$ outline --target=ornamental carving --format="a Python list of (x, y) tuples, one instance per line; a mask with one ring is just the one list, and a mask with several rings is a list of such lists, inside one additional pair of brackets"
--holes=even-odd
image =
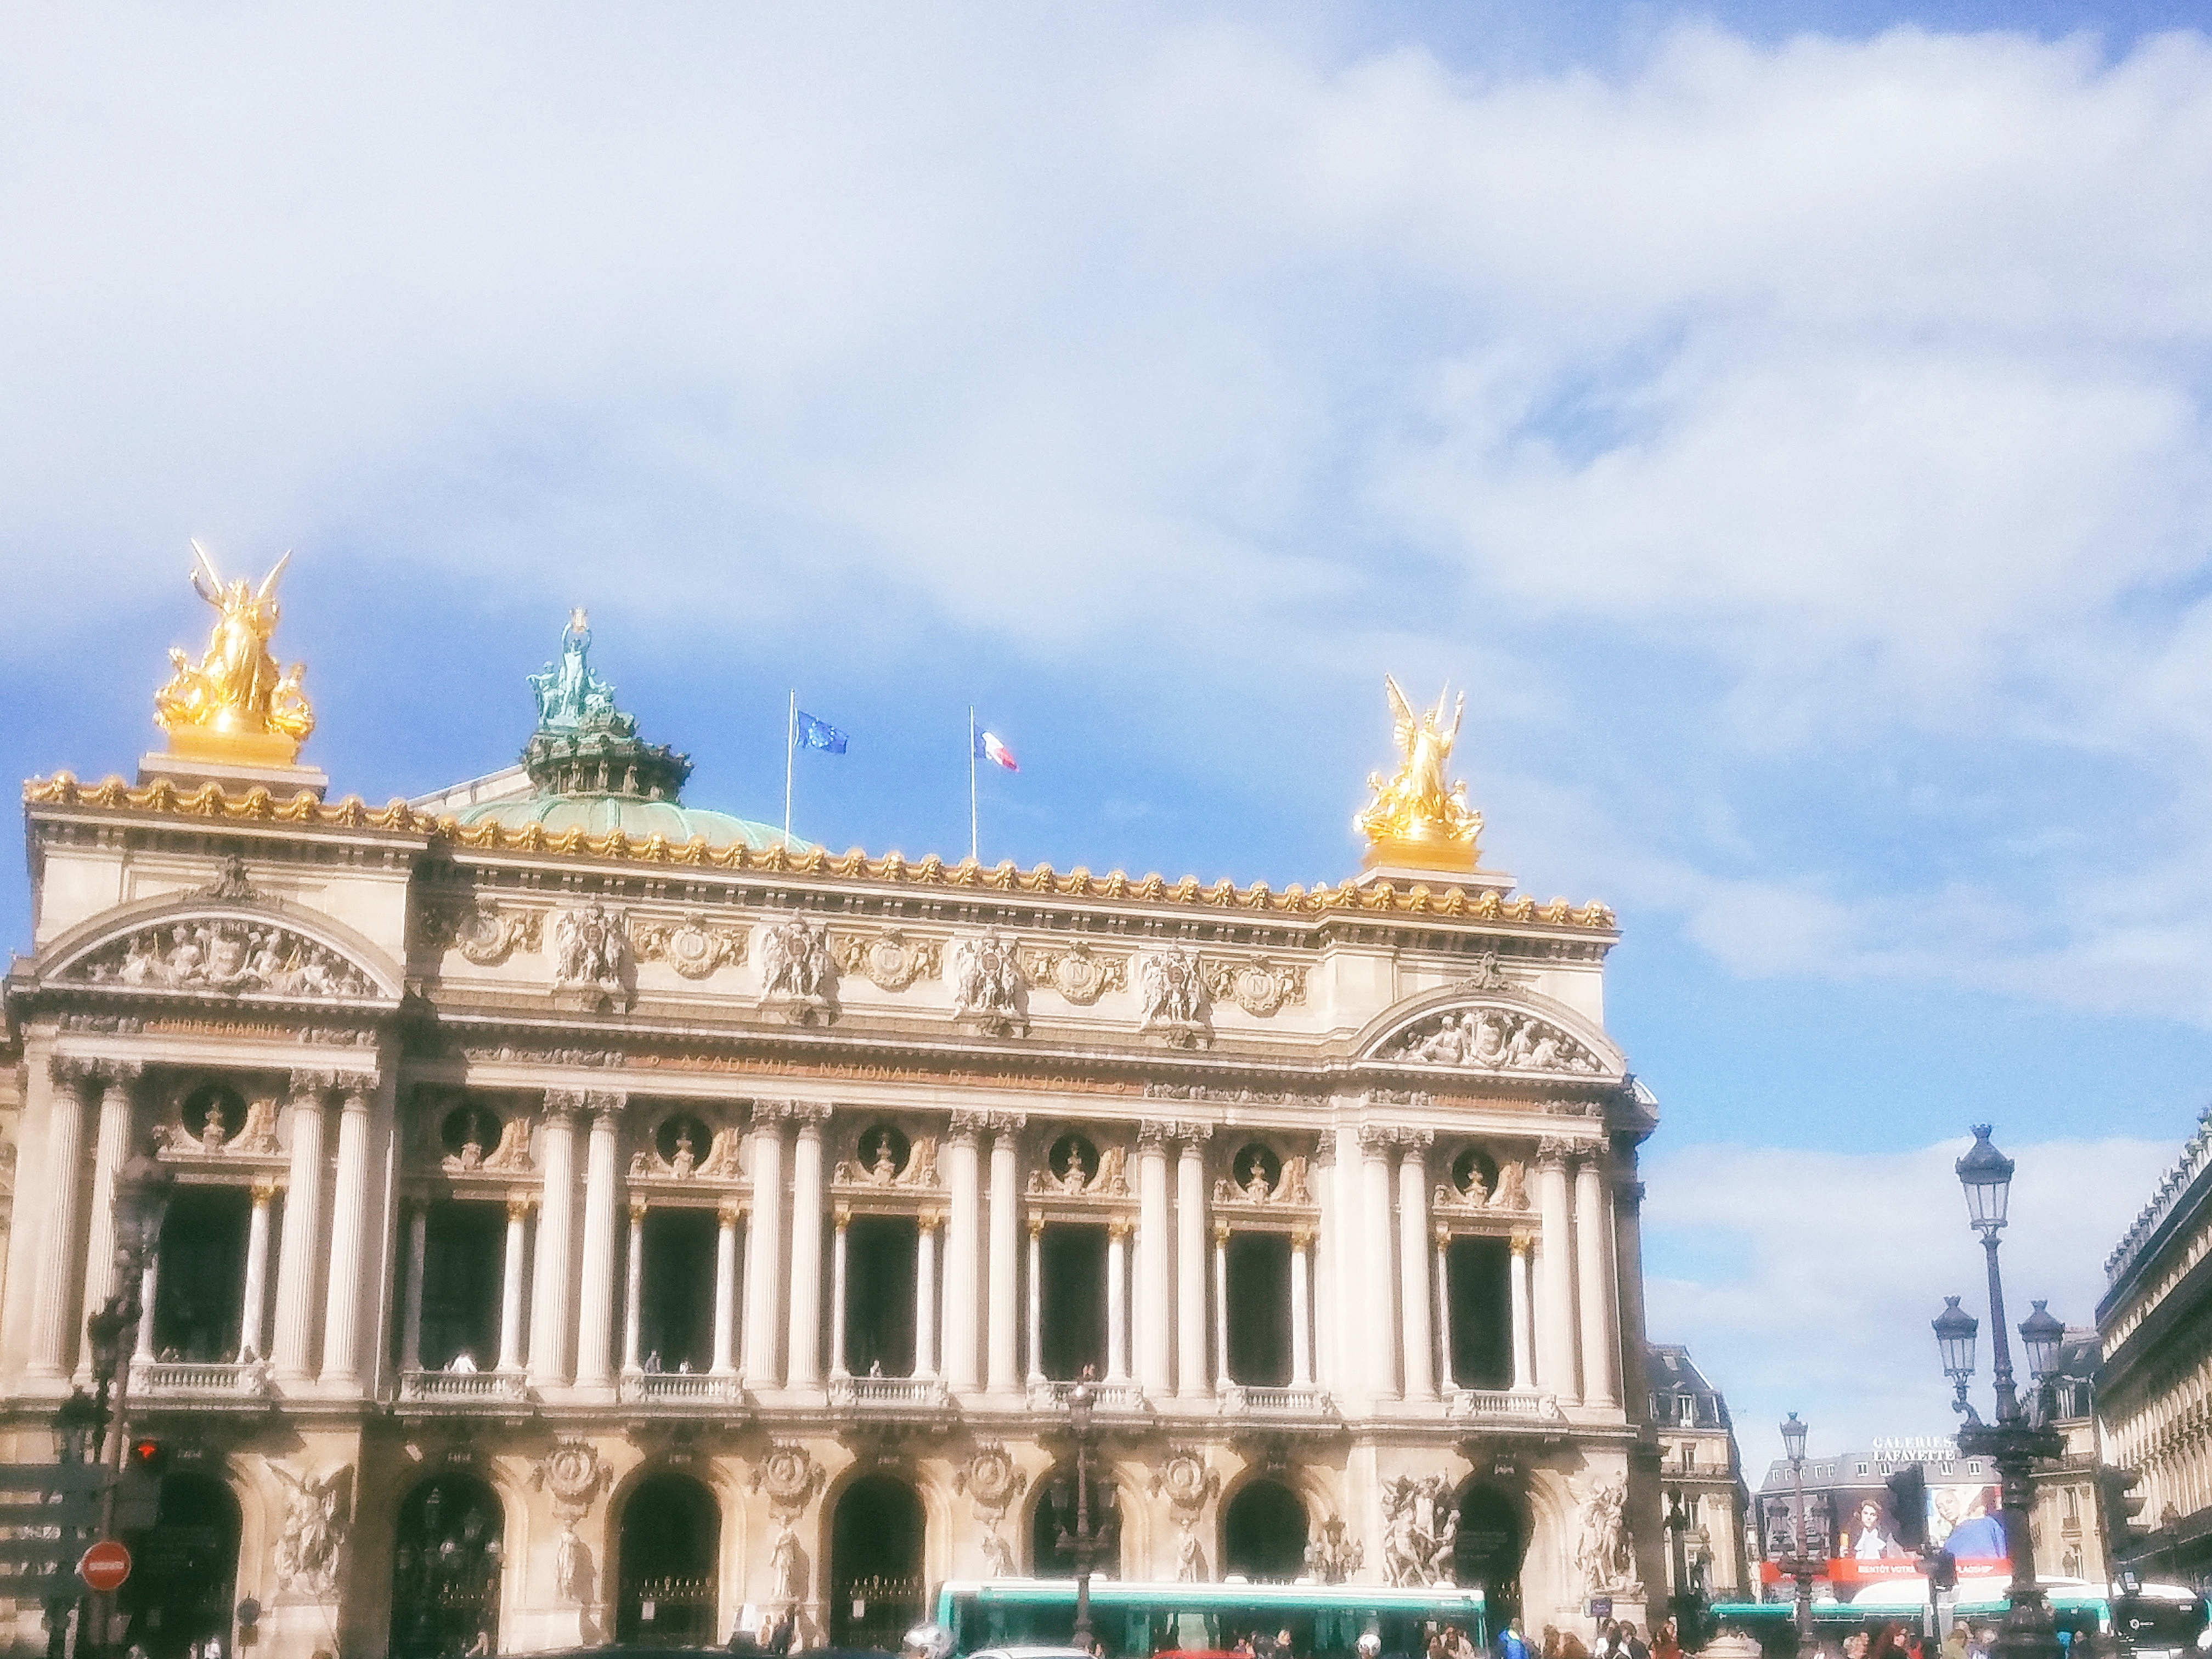
[(155, 1123), (151, 1133), (157, 1154), (273, 1158), (283, 1155), (275, 1127), (279, 1109), (276, 1101), (264, 1097), (246, 1104), (242, 1121), (234, 1134), (219, 1111), (210, 1110), (197, 1137), (181, 1118), (175, 1121)]
[(969, 1495), (981, 1510), (995, 1514), (1002, 1513), (1027, 1487), (1027, 1476), (1018, 1468), (1005, 1445), (994, 1440), (980, 1443), (967, 1462), (954, 1472), (955, 1490)]
[(1557, 1025), (1533, 1014), (1497, 1007), (1441, 1012), (1418, 1021), (1384, 1042), (1374, 1054), (1376, 1059), (1457, 1069), (1594, 1076), (1604, 1071), (1604, 1062), (1588, 1046)]
[(934, 1188), (939, 1185), (937, 1139), (930, 1135), (918, 1136), (910, 1142), (894, 1125), (879, 1124), (862, 1133), (856, 1144), (856, 1157), (851, 1160), (839, 1160), (833, 1170), (834, 1184), (890, 1189), (921, 1188)]
[(268, 1468), (284, 1485), (285, 1516), (276, 1547), (275, 1562), (280, 1588), (322, 1599), (332, 1594), (351, 1517), (352, 1467), (346, 1465), (319, 1479), (296, 1475), (273, 1461)]
[(1455, 1560), (1458, 1522), (1456, 1505), (1451, 1500), (1452, 1480), (1445, 1474), (1425, 1477), (1399, 1476), (1386, 1480), (1382, 1489), (1383, 1566), (1387, 1583), (1395, 1589), (1455, 1584)]
[(937, 978), (941, 970), (942, 946), (940, 941), (912, 938), (895, 928), (872, 936), (842, 935), (837, 940), (836, 962), (843, 972), (862, 975), (878, 988), (889, 992), (902, 992), (920, 980)]
[(952, 958), (955, 1013), (998, 1033), (1025, 1033), (1027, 981), (1014, 942), (994, 927), (955, 944)]
[(632, 947), (639, 961), (665, 961), (686, 979), (698, 980), (708, 977), (720, 966), (742, 964), (746, 956), (746, 933), (744, 928), (711, 924), (704, 916), (690, 916), (676, 921), (634, 922), (629, 933)]
[(826, 1482), (826, 1474), (804, 1446), (779, 1443), (771, 1445), (753, 1471), (751, 1484), (755, 1490), (765, 1490), (773, 1506), (793, 1515), (804, 1509)]
[[(1219, 1492), (1220, 1474), (1208, 1468), (1201, 1452), (1186, 1448), (1174, 1448), (1152, 1476), (1152, 1491), (1157, 1495), (1164, 1495), (1174, 1508), (1193, 1516)], [(1183, 1522), (1187, 1530), (1189, 1523), (1187, 1517)]]
[(1212, 1198), (1216, 1204), (1237, 1204), (1312, 1206), (1315, 1201), (1310, 1190), (1309, 1159), (1303, 1155), (1279, 1161), (1267, 1147), (1255, 1144), (1246, 1147), (1235, 1159), (1231, 1176), (1216, 1178)]
[(67, 976), (96, 984), (218, 994), (229, 996), (261, 995), (318, 999), (365, 998), (377, 995), (377, 988), (367, 975), (338, 952), (288, 928), (234, 918), (212, 918), (153, 927), (111, 942), (71, 965)]
[(1262, 957), (1243, 960), (1209, 958), (1205, 965), (1208, 988), (1216, 1001), (1232, 1001), (1248, 1014), (1258, 1018), (1270, 1017), (1285, 1006), (1304, 1002), (1308, 969), (1304, 965), (1282, 963)]
[(1069, 1002), (1080, 1006), (1092, 1005), (1105, 993), (1127, 989), (1127, 957), (1095, 952), (1085, 942), (1065, 948), (1044, 946), (1025, 951), (1021, 962), (1031, 983), (1049, 987)]
[(1475, 1211), (1524, 1212), (1531, 1208), (1526, 1190), (1526, 1164), (1520, 1160), (1496, 1161), (1478, 1149), (1468, 1149), (1454, 1160), (1449, 1179), (1435, 1186), (1433, 1203), (1441, 1211), (1464, 1212)]
[(796, 915), (763, 931), (759, 963), (763, 1002), (788, 1007), (803, 1018), (827, 1007), (834, 993), (836, 965), (826, 926), (807, 915)]
[(562, 1440), (532, 1468), (532, 1482), (551, 1496), (556, 1516), (566, 1524), (572, 1524), (587, 1514), (600, 1493), (612, 1485), (613, 1473), (591, 1443), (580, 1440)]
[(1122, 1197), (1128, 1193), (1126, 1148), (1113, 1146), (1099, 1152), (1080, 1135), (1067, 1134), (1048, 1149), (1046, 1166), (1032, 1168), (1027, 1186), (1030, 1194), (1065, 1197)]
[(544, 911), (509, 909), (483, 900), (462, 905), (427, 908), (419, 917), (416, 932), (420, 944), (434, 950), (457, 949), (469, 962), (480, 966), (497, 965), (516, 951), (536, 952), (541, 948)]
[(1617, 1595), (1630, 1600), (1642, 1595), (1642, 1587), (1635, 1575), (1632, 1539), (1625, 1516), (1626, 1484), (1621, 1479), (1601, 1477), (1593, 1481), (1582, 1500), (1577, 1519), (1573, 1565), (1592, 1595)]
[(553, 979), (556, 988), (586, 988), (619, 994), (623, 992), (635, 960), (624, 912), (592, 902), (560, 909), (554, 916), (552, 928), (554, 964)]
[(1182, 1046), (1211, 1041), (1210, 992), (1197, 954), (1180, 945), (1146, 951), (1139, 964), (1143, 1030), (1165, 1031), (1170, 1041)]

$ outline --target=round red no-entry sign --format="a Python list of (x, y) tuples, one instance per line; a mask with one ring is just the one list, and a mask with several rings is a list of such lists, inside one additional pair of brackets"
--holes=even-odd
[(89, 1547), (78, 1562), (77, 1571), (83, 1582), (94, 1592), (110, 1592), (118, 1588), (128, 1579), (132, 1565), (130, 1552), (119, 1541), (102, 1540)]

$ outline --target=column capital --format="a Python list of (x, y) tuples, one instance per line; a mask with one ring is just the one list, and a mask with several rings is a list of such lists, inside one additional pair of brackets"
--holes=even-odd
[[(256, 1179), (251, 1185), (251, 1194), (253, 1204), (258, 1206), (264, 1206), (273, 1200), (279, 1189), (277, 1183), (271, 1179)], [(409, 1208), (420, 1207), (420, 1200), (409, 1200)]]
[(1214, 1133), (1213, 1126), (1208, 1123), (1180, 1121), (1174, 1126), (1176, 1138), (1182, 1143), (1185, 1156), (1200, 1155)]
[(1303, 1253), (1310, 1248), (1314, 1241), (1314, 1236), (1311, 1231), (1304, 1230), (1294, 1230), (1290, 1237), (1294, 1253)]
[(53, 1083), (60, 1086), (80, 1089), (93, 1085), (103, 1089), (128, 1084), (143, 1075), (144, 1068), (140, 1061), (103, 1057), (55, 1055), (49, 1058), (49, 1075)]
[(1540, 1170), (1565, 1172), (1578, 1149), (1575, 1142), (1561, 1138), (1547, 1136), (1540, 1143), (1535, 1161)]
[(533, 1206), (533, 1200), (526, 1197), (509, 1198), (506, 1206), (507, 1218), (512, 1223), (526, 1219)]
[(796, 1124), (799, 1136), (819, 1139), (823, 1128), (830, 1121), (835, 1109), (830, 1103), (793, 1101), (786, 1103), (782, 1115)]
[(1127, 1240), (1133, 1231), (1132, 1223), (1127, 1218), (1118, 1215), (1109, 1218), (1108, 1226), (1109, 1239), (1117, 1240)]
[(719, 1225), (726, 1229), (733, 1229), (743, 1218), (744, 1211), (741, 1206), (732, 1203), (724, 1203), (718, 1207), (717, 1217)]
[(370, 1110), (371, 1100), (376, 1087), (374, 1080), (357, 1077), (346, 1080), (342, 1085), (343, 1091), (342, 1109), (345, 1113), (365, 1115)]
[(628, 1208), (629, 1218), (633, 1224), (641, 1224), (650, 1212), (649, 1201), (635, 1198), (629, 1202)]
[(590, 1091), (584, 1096), (584, 1104), (593, 1118), (594, 1129), (614, 1127), (619, 1121), (628, 1104), (627, 1097), (622, 1094), (605, 1091)]
[(1639, 1180), (1625, 1180), (1617, 1182), (1615, 1188), (1616, 1202), (1632, 1212), (1638, 1212), (1647, 1193), (1646, 1183)]
[(978, 1137), (990, 1127), (990, 1114), (969, 1110), (955, 1110), (950, 1115), (948, 1132), (950, 1139), (956, 1143), (974, 1146)]
[(1510, 1254), (1525, 1259), (1534, 1253), (1534, 1241), (1532, 1236), (1522, 1233), (1514, 1233), (1510, 1239)]
[(1423, 1162), (1426, 1149), (1434, 1142), (1433, 1130), (1424, 1127), (1401, 1127), (1395, 1131), (1395, 1139), (1401, 1150), (1404, 1163), (1419, 1165)]
[[(832, 1216), (833, 1226), (837, 1232), (843, 1232), (847, 1230), (853, 1217), (853, 1212), (849, 1204), (841, 1203), (834, 1206)], [(919, 1216), (916, 1222), (921, 1225)]]
[(1395, 1131), (1388, 1126), (1377, 1123), (1363, 1123), (1358, 1127), (1357, 1136), (1363, 1152), (1367, 1158), (1377, 1161), (1386, 1161), (1389, 1151), (1396, 1143)]
[(1451, 1230), (1448, 1224), (1439, 1224), (1434, 1229), (1434, 1237), (1437, 1246), (1440, 1251), (1448, 1249), (1453, 1236)]
[(1153, 1120), (1139, 1121), (1137, 1132), (1137, 1141), (1140, 1154), (1152, 1152), (1164, 1154), (1168, 1141), (1173, 1138), (1174, 1126), (1169, 1122)]
[(1225, 1248), (1231, 1229), (1226, 1222), (1216, 1222), (1212, 1228), (1212, 1238), (1217, 1249)]
[(992, 1111), (985, 1115), (988, 1127), (994, 1136), (1001, 1138), (1018, 1136), (1026, 1125), (1028, 1117), (1024, 1113), (1004, 1111)]
[(548, 1123), (568, 1121), (586, 1109), (586, 1097), (583, 1091), (567, 1089), (547, 1089), (543, 1095), (543, 1111)]
[(1027, 1231), (1032, 1241), (1040, 1237), (1045, 1224), (1044, 1219), (1041, 1215), (1031, 1215), (1026, 1218)]

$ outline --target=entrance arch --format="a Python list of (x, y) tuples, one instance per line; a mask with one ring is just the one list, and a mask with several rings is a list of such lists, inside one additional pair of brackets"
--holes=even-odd
[(179, 1659), (192, 1644), (219, 1636), (228, 1652), (241, 1525), (240, 1505), (226, 1483), (209, 1474), (185, 1471), (163, 1477), (155, 1527), (128, 1537), (134, 1570), (118, 1594), (118, 1609), (130, 1619), (127, 1642), (143, 1647), (150, 1659)]
[(831, 1522), (829, 1582), (830, 1644), (834, 1647), (871, 1647), (896, 1651), (905, 1631), (921, 1620), (927, 1608), (922, 1560), (927, 1522), (920, 1498), (910, 1485), (891, 1475), (878, 1474), (858, 1479), (839, 1498)]
[(491, 1652), (498, 1650), (499, 1601), (504, 1547), (503, 1507), (490, 1486), (473, 1475), (454, 1473), (434, 1477), (414, 1488), (399, 1506), (394, 1559), (390, 1653), (393, 1659), (429, 1659), (469, 1650), (481, 1635)]
[(1502, 1631), (1510, 1619), (1517, 1619), (1521, 1611), (1521, 1571), (1526, 1543), (1519, 1514), (1510, 1497), (1494, 1487), (1474, 1484), (1464, 1492), (1460, 1499), (1454, 1559), (1455, 1581), (1462, 1586), (1480, 1586), (1485, 1591), (1488, 1620), (1493, 1631)]
[(712, 1490), (691, 1475), (671, 1472), (650, 1475), (634, 1486), (623, 1507), (617, 1537), (616, 1639), (623, 1643), (695, 1646), (715, 1645), (720, 1514)]
[(1244, 1486), (1225, 1506), (1222, 1523), (1222, 1569), (1224, 1577), (1234, 1573), (1255, 1582), (1290, 1583), (1304, 1571), (1304, 1558), (1309, 1538), (1309, 1522), (1304, 1503), (1287, 1484), (1273, 1479), (1261, 1479)]

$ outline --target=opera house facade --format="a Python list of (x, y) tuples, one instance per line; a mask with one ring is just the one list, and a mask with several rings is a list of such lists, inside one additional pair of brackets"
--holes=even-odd
[[(522, 765), (415, 802), (334, 799), (297, 752), (313, 722), (300, 670), (277, 671), (274, 582), (206, 585), (216, 633), (157, 699), (167, 740), (129, 781), (52, 775), (25, 786), (35, 937), (5, 981), (22, 1103), (0, 1355), (10, 1462), (52, 1458), (56, 1407), (94, 1376), (86, 1320), (131, 1287), (145, 1312), (123, 1345), (131, 1425), (169, 1459), (120, 1611), (155, 1659), (212, 1635), (276, 1658), (544, 1650), (618, 1636), (720, 1641), (743, 1618), (789, 1613), (805, 1644), (892, 1643), (944, 1580), (1064, 1573), (1069, 1387), (1089, 1377), (1122, 1577), (1482, 1583), (1496, 1613), (1588, 1632), (1594, 1600), (1640, 1622), (1665, 1578), (1656, 1448), (1647, 1415), (1636, 1151), (1657, 1116), (1603, 1025), (1609, 910), (1522, 896), (1475, 856), (1480, 821), (1444, 771), (1458, 720), (1393, 697), (1398, 762), (1362, 818), (1367, 866), (1342, 884), (1280, 890), (829, 852), (684, 800), (689, 760), (641, 737), (593, 665), (580, 615), (514, 708)], [(115, 1252), (118, 1176), (140, 1153), (173, 1176), (165, 1219), (140, 1273)], [(40, 1607), (16, 1607), (15, 1645), (44, 1650)]]

